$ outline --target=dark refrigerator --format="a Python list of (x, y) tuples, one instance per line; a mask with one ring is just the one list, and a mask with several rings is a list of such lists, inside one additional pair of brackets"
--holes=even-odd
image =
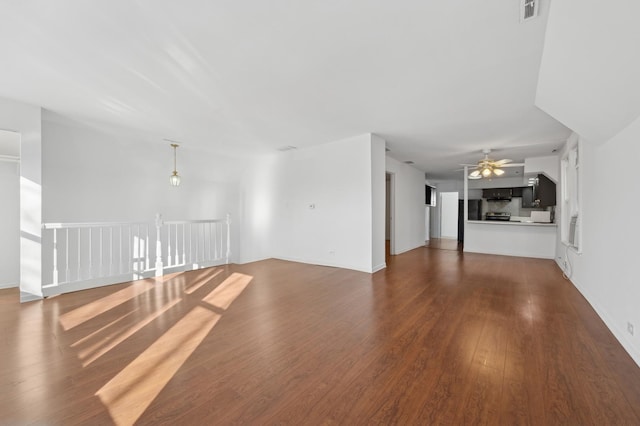
[[(469, 199), (468, 202), (468, 220), (482, 220), (482, 199)], [(458, 241), (462, 243), (464, 242), (464, 200), (459, 200), (458, 219)]]

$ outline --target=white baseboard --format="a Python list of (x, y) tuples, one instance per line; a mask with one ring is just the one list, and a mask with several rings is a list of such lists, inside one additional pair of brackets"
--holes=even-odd
[(20, 303), (25, 303), (33, 301), (35, 301), (43, 299), (43, 296), (33, 294), (21, 291), (20, 292)]
[(373, 268), (372, 273), (374, 273), (386, 268), (386, 263), (381, 263), (383, 264), (378, 265)]
[(0, 289), (4, 289), (20, 287), (18, 283), (6, 283), (4, 284), (0, 284)]
[(485, 254), (506, 256), (517, 257), (536, 258), (540, 259), (544, 259), (555, 260), (555, 255), (545, 255), (537, 253), (515, 253), (511, 252), (507, 253), (498, 251), (488, 250), (480, 251), (470, 250), (463, 246), (463, 251), (468, 253), (472, 253)]
[(368, 273), (373, 273), (369, 268), (356, 265), (337, 263), (328, 262), (316, 260), (315, 259), (299, 258), (284, 256), (278, 256), (273, 258), (282, 260), (303, 263), (322, 266), (333, 267), (358, 271)]

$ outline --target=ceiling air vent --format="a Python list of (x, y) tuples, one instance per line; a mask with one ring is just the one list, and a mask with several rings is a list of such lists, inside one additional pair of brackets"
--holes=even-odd
[(538, 12), (539, 0), (521, 0), (520, 15), (520, 22), (524, 22), (535, 18), (538, 16)]
[(297, 149), (297, 147), (288, 145), (290, 146), (283, 146), (276, 149), (279, 151), (284, 152)]
[(415, 164), (413, 161), (409, 160), (403, 162), (406, 164), (411, 165)]

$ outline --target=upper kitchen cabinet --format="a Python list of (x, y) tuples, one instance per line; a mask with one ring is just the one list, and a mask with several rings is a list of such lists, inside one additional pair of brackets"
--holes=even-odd
[(556, 184), (551, 180), (544, 175), (540, 173), (537, 180), (537, 188), (536, 199), (539, 200), (539, 206), (541, 207), (556, 206)]
[(512, 188), (487, 188), (483, 190), (483, 198), (490, 200), (511, 200), (512, 196)]
[(522, 208), (544, 208), (556, 205), (556, 184), (551, 180), (541, 173), (536, 178), (533, 185), (523, 190), (522, 199)]
[(523, 187), (522, 196), (522, 208), (534, 208), (538, 207), (537, 203), (534, 202), (534, 186), (529, 186), (524, 188)]

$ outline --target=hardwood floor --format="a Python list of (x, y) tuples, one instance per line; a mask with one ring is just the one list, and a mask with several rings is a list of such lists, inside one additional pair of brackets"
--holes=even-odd
[(0, 290), (0, 424), (253, 424), (423, 424), (640, 425), (640, 371), (589, 306), (552, 261), (465, 253), (424, 247), (390, 258), (388, 268), (373, 275), (352, 271), (273, 260), (177, 274), (160, 280), (140, 281), (54, 297), (47, 300), (19, 305), (17, 290)]
[(431, 238), (431, 239), (427, 241), (425, 245), (428, 247), (437, 249), (450, 250), (462, 251), (462, 244), (457, 241), (458, 240), (452, 239)]

